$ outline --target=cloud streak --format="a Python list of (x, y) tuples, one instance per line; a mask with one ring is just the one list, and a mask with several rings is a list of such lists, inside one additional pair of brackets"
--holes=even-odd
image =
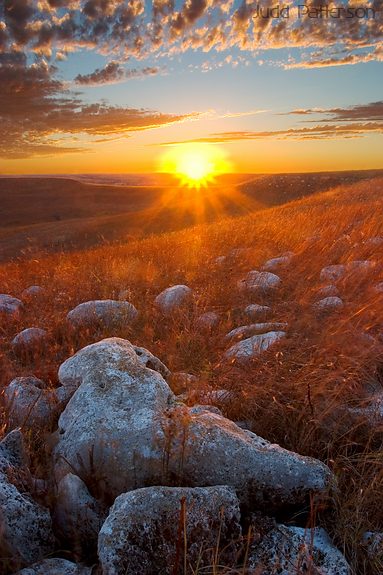
[(139, 69), (135, 68), (126, 70), (120, 63), (111, 60), (104, 68), (100, 68), (89, 74), (83, 75), (80, 74), (75, 77), (74, 83), (82, 86), (94, 86), (108, 84), (113, 84), (125, 81), (130, 79), (156, 75), (159, 73), (160, 69), (157, 67), (147, 67)]

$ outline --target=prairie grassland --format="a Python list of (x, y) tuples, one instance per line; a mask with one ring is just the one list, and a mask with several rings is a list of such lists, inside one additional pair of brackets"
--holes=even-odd
[[(247, 422), (248, 428), (269, 440), (302, 454), (318, 457), (329, 465), (338, 478), (339, 489), (326, 509), (313, 510), (317, 522), (325, 527), (346, 555), (355, 573), (376, 575), (383, 572), (382, 557), (369, 558), (361, 540), (364, 531), (382, 531), (383, 521), (382, 493), (383, 483), (382, 421), (358, 409), (367, 405), (372, 394), (383, 390), (383, 294), (373, 287), (383, 280), (383, 245), (366, 240), (383, 235), (383, 178), (344, 187), (236, 219), (230, 219), (115, 246), (106, 244), (90, 250), (63, 254), (42, 254), (29, 261), (4, 264), (0, 269), (1, 292), (19, 296), (28, 285), (41, 285), (46, 291), (42, 297), (26, 304), (23, 314), (17, 321), (0, 324), (0, 386), (4, 388), (15, 376), (35, 374), (55, 388), (59, 364), (80, 347), (110, 335), (126, 338), (156, 354), (173, 372), (182, 371), (197, 375), (198, 381), (188, 401), (206, 401), (206, 389), (231, 391), (220, 406), (227, 417)], [(271, 321), (288, 322), (287, 338), (245, 368), (225, 363), (221, 358), (228, 345), (224, 337), (229, 330), (245, 323), (241, 310), (249, 303), (264, 303), (272, 307)], [(81, 302), (96, 299), (117, 299), (122, 290), (127, 290), (127, 298), (141, 313), (134, 327), (105, 332), (76, 332), (68, 328), (65, 319), (67, 312)], [(321, 286), (320, 273), (323, 266), (367, 259), (377, 263), (371, 269), (351, 273), (337, 283), (344, 306), (342, 310), (327, 316), (318, 316), (311, 307)], [(295, 254), (290, 266), (279, 271), (283, 287), (272, 296), (254, 299), (241, 293), (236, 284), (249, 270), (261, 268), (265, 261), (288, 251)], [(154, 297), (165, 288), (177, 284), (187, 284), (195, 293), (194, 309), (165, 320), (154, 307)], [(21, 360), (14, 355), (10, 343), (16, 333), (32, 325), (49, 330), (50, 342), (40, 352)], [(222, 319), (214, 332), (200, 331), (196, 318), (205, 311), (217, 311)], [(35, 470), (45, 473), (45, 459), (41, 454), (33, 459)], [(219, 256), (227, 256), (222, 263), (216, 261)], [(32, 451), (38, 439), (30, 440)]]

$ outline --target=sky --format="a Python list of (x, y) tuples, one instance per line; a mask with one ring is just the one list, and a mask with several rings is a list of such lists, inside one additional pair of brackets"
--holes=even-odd
[(216, 148), (226, 159), (232, 171), (251, 173), (291, 172), (383, 168), (383, 0), (322, 2), (256, 2), (244, 0), (0, 0), (0, 174), (93, 173), (139, 173), (161, 170), (161, 158), (171, 149), (180, 149), (191, 142)]

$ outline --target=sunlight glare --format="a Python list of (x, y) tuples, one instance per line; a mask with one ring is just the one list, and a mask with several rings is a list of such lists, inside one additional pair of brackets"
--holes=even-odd
[(192, 143), (188, 144), (179, 144), (172, 146), (162, 157), (160, 163), (160, 171), (176, 175), (180, 180), (182, 184), (192, 188), (198, 188), (205, 186), (209, 183), (214, 181), (215, 176), (226, 173), (230, 171), (230, 164), (226, 157), (226, 153), (220, 147), (204, 143)]

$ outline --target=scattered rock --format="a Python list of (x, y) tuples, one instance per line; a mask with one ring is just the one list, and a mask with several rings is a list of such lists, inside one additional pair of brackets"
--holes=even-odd
[(248, 338), (256, 334), (261, 334), (272, 331), (283, 330), (289, 327), (287, 323), (270, 322), (266, 323), (258, 323), (247, 325), (241, 326), (230, 331), (225, 337), (226, 340), (241, 340), (245, 338)]
[(47, 331), (43, 329), (35, 327), (31, 327), (23, 330), (15, 336), (11, 343), (11, 344), (15, 351), (21, 352), (34, 351), (39, 348), (46, 342), (48, 335)]
[(294, 257), (294, 253), (292, 252), (287, 252), (287, 253), (281, 256), (274, 258), (270, 259), (266, 261), (262, 268), (262, 270), (267, 271), (274, 271), (283, 268), (287, 267), (291, 262), (293, 257)]
[(245, 363), (260, 356), (263, 352), (268, 350), (272, 346), (284, 338), (287, 334), (283, 331), (271, 331), (271, 332), (255, 335), (249, 338), (243, 340), (235, 344), (225, 352), (225, 358), (228, 360), (234, 360), (240, 363)]
[(256, 304), (249, 304), (244, 310), (245, 315), (251, 320), (255, 321), (264, 319), (271, 313), (271, 309), (269, 306)]
[(379, 294), (383, 293), (383, 282), (380, 282), (374, 286), (374, 291)]
[(190, 486), (229, 485), (236, 488), (243, 504), (252, 507), (264, 506), (281, 508), (286, 505), (303, 505), (310, 494), (321, 494), (327, 487), (331, 477), (329, 469), (321, 462), (289, 452), (239, 428), (224, 417), (208, 412), (194, 414), (185, 406), (177, 403), (173, 394), (161, 375), (142, 366), (129, 341), (112, 338), (87, 347), (71, 358), (79, 372), (72, 371), (72, 378), (80, 384), (59, 420), (58, 442), (54, 451), (55, 476), (58, 481), (68, 473), (76, 473), (92, 490), (93, 495), (111, 500), (120, 494), (140, 487), (178, 482)]
[(46, 292), (46, 290), (40, 286), (36, 285), (32, 285), (24, 290), (21, 295), (22, 299), (27, 301), (44, 296)]
[(251, 293), (267, 293), (274, 290), (280, 286), (281, 280), (279, 276), (270, 272), (264, 271), (258, 272), (260, 271), (253, 270), (248, 273), (246, 277), (238, 282), (238, 286), (240, 290), (245, 291)]
[(383, 237), (377, 236), (366, 239), (363, 243), (365, 244), (363, 245), (374, 247), (378, 247), (383, 245)]
[(196, 327), (201, 330), (212, 331), (219, 325), (220, 320), (219, 315), (215, 312), (207, 312), (197, 317), (196, 322)]
[(82, 303), (68, 313), (67, 319), (74, 328), (83, 328), (100, 327), (109, 329), (129, 325), (138, 317), (138, 310), (130, 303), (125, 301), (111, 300), (95, 300)]
[(188, 286), (184, 285), (176, 285), (166, 289), (159, 294), (155, 299), (155, 303), (160, 310), (165, 316), (185, 307), (186, 306), (191, 303), (193, 292)]
[(24, 465), (26, 457), (22, 442), (22, 437), (19, 430), (7, 435), (0, 445), (0, 507), (1, 527), (0, 550), (0, 561), (3, 559), (4, 573), (12, 572), (38, 560), (52, 551), (54, 546), (54, 540), (49, 511), (33, 501), (31, 497), (25, 492), (21, 493), (15, 484), (9, 482), (8, 475), (16, 482), (18, 473)]
[(363, 534), (362, 542), (366, 550), (367, 554), (370, 559), (374, 561), (378, 560), (383, 561), (383, 532), (376, 532), (368, 531)]
[(98, 534), (105, 519), (106, 515), (105, 510), (90, 494), (85, 484), (80, 478), (70, 472), (62, 479), (58, 485), (53, 517), (53, 522), (55, 533), (59, 536), (60, 540), (69, 546), (77, 558), (82, 558), (88, 560), (96, 555)]
[(76, 564), (61, 558), (49, 558), (25, 568), (15, 574), (16, 575), (91, 575), (92, 571), (92, 568)]
[(222, 412), (221, 411), (218, 407), (211, 405), (195, 405), (191, 407), (189, 413), (192, 415), (200, 415), (200, 414), (208, 412), (222, 416)]
[(338, 288), (334, 285), (332, 284), (328, 284), (330, 285), (324, 286), (317, 291), (315, 295), (317, 299), (322, 299), (330, 297), (339, 297), (340, 294)]
[[(171, 575), (186, 562), (191, 572), (213, 565), (215, 552), (219, 552), (219, 565), (235, 564), (237, 549), (241, 534), (239, 503), (234, 490), (224, 486), (199, 488), (163, 487), (156, 486), (137, 490), (118, 496), (100, 532), (98, 547), (100, 561), (104, 573), (119, 575), (142, 573), (146, 575)], [(184, 558), (184, 537), (187, 542), (187, 552)]]
[(337, 296), (333, 297), (327, 297), (313, 304), (314, 311), (326, 313), (330, 313), (341, 310), (344, 306), (343, 300)]
[(133, 345), (133, 348), (136, 354), (141, 365), (157, 372), (161, 374), (166, 381), (171, 375), (171, 373), (167, 366), (149, 351), (145, 348)]
[(0, 316), (2, 315), (7, 316), (8, 319), (18, 319), (20, 315), (23, 305), (22, 301), (10, 295), (6, 294), (0, 294)]
[(30, 378), (21, 377), (15, 379), (5, 388), (4, 395), (5, 406), (8, 417), (7, 423), (9, 429), (14, 429), (18, 427), (35, 431), (51, 428), (56, 410), (56, 404), (55, 397), (53, 392), (42, 388), (41, 381), (36, 378)]
[(336, 282), (343, 278), (346, 272), (346, 266), (342, 264), (338, 264), (336, 265), (332, 265), (325, 267), (321, 270), (320, 277), (321, 282)]
[(344, 556), (333, 544), (325, 530), (321, 528), (307, 529), (279, 525), (263, 537), (260, 543), (255, 543), (250, 553), (249, 564), (250, 569), (259, 569), (259, 574), (276, 575), (291, 575), (295, 573), (316, 573), (323, 575), (350, 575), (350, 568)]

